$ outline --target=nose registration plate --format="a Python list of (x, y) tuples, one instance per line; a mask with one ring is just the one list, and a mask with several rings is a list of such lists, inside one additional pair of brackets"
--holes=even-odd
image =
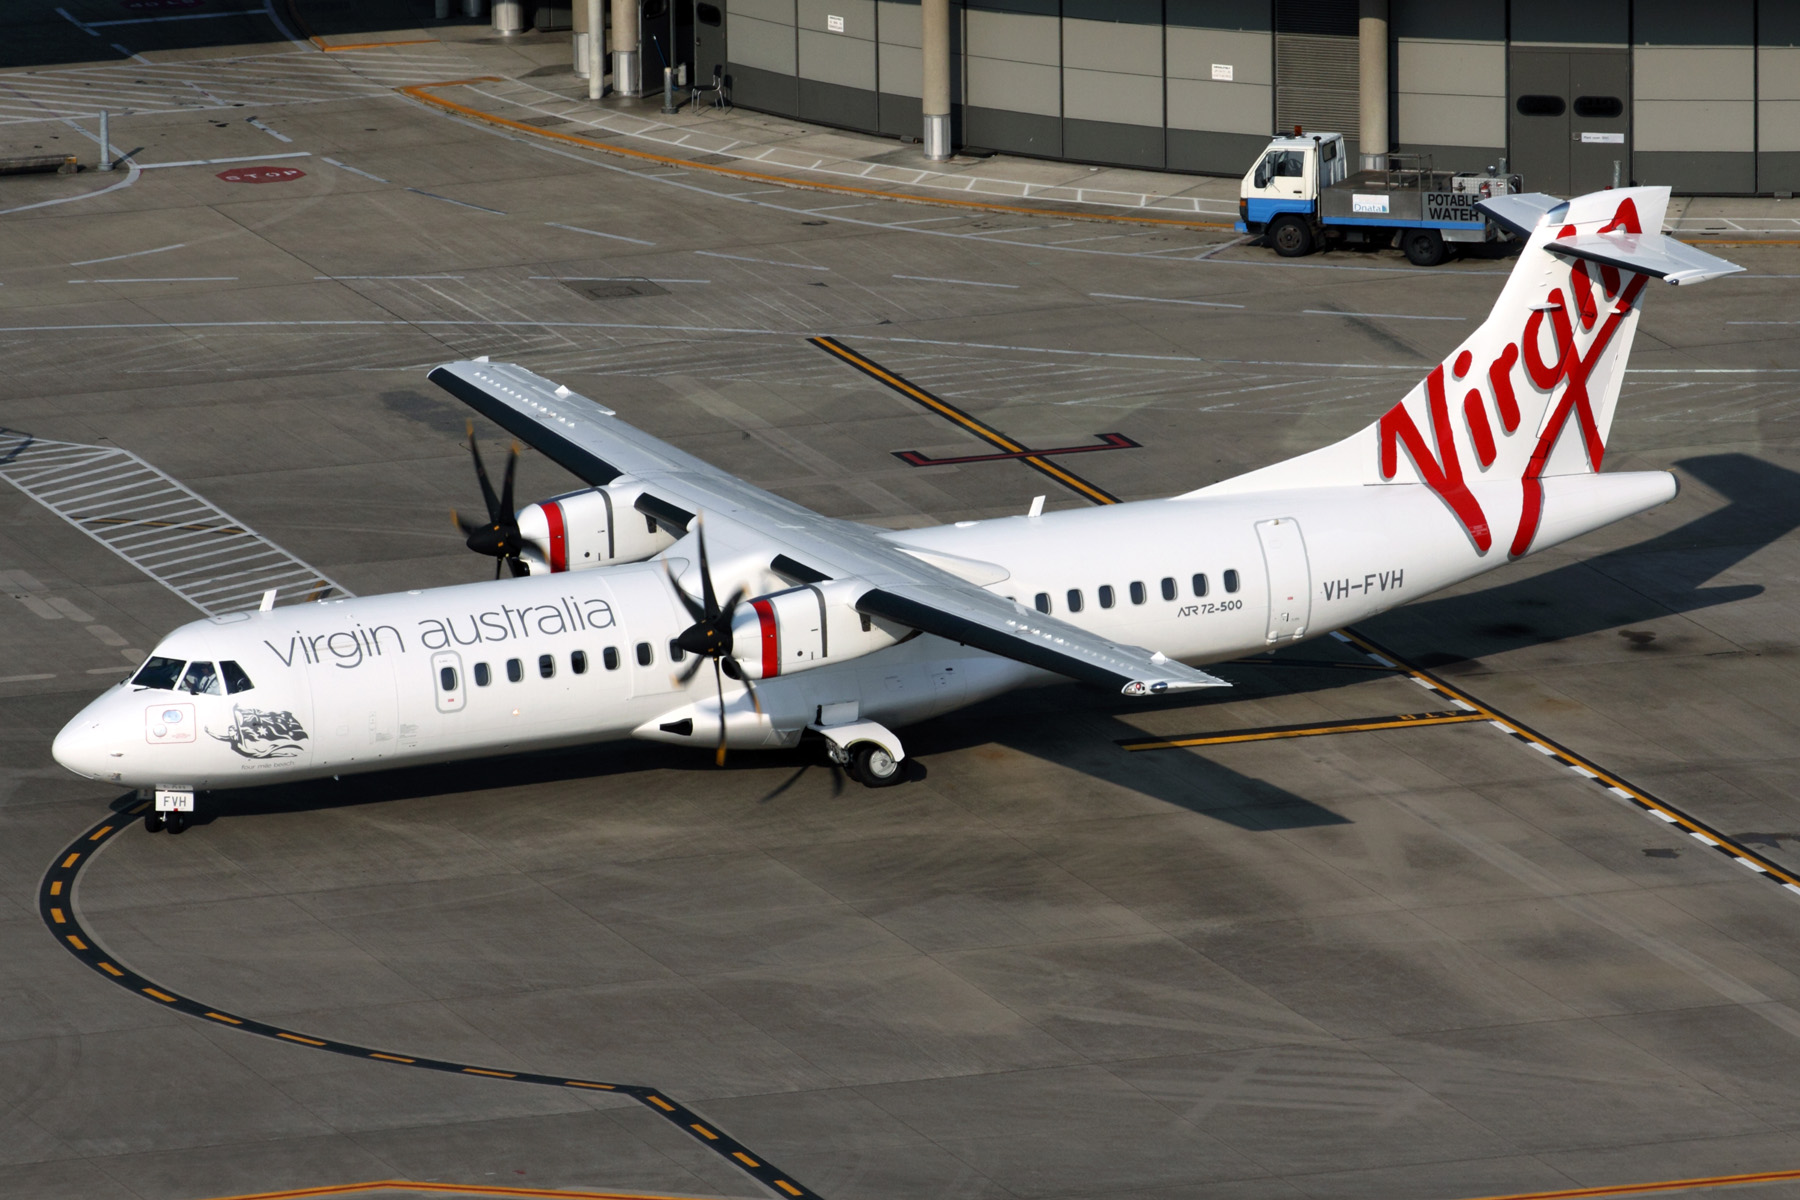
[(157, 789), (155, 796), (155, 810), (159, 812), (194, 812), (194, 796), (192, 790)]

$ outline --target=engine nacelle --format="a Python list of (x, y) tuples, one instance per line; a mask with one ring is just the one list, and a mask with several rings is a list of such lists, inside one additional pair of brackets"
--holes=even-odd
[(754, 679), (766, 679), (853, 659), (893, 645), (912, 635), (913, 630), (858, 613), (851, 604), (868, 585), (849, 581), (827, 581), (771, 593), (743, 602), (732, 621), (733, 656), (745, 674)]
[(544, 553), (528, 547), (521, 556), (533, 574), (578, 571), (611, 564), (644, 561), (672, 545), (677, 537), (632, 507), (643, 487), (636, 485), (616, 483), (563, 495), (528, 505), (519, 511), (516, 518), (523, 538)]

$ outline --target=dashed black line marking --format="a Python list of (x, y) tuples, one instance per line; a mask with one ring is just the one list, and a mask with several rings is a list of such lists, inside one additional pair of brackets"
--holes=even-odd
[(100, 849), (148, 806), (146, 801), (105, 820), (76, 837), (42, 877), (39, 894), (40, 915), (63, 948), (111, 983), (193, 1018), (230, 1026), (243, 1032), (311, 1049), (423, 1070), (468, 1075), (539, 1086), (612, 1092), (636, 1101), (777, 1194), (797, 1200), (818, 1196), (769, 1162), (659, 1089), (633, 1084), (569, 1078), (555, 1075), (505, 1071), (462, 1063), (380, 1051), (360, 1045), (316, 1037), (215, 1008), (161, 986), (112, 958), (74, 914), (72, 899), (81, 871)]

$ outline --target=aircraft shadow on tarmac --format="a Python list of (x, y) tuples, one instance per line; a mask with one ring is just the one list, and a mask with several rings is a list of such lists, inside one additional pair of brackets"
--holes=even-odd
[[(1653, 539), (1481, 591), (1424, 601), (1370, 624), (1370, 635), (1387, 640), (1386, 622), (1403, 622), (1405, 634), (1392, 640), (1437, 647), (1412, 658), (1421, 667), (1451, 667), (1522, 647), (1584, 635), (1754, 597), (1765, 589), (1755, 584), (1707, 587), (1709, 580), (1800, 527), (1800, 474), (1741, 453), (1686, 458), (1675, 465), (1726, 499), (1724, 506)], [(996, 743), (1087, 776), (1245, 829), (1274, 830), (1347, 823), (1347, 819), (1295, 794), (1191, 752), (1126, 753), (1116, 742), (1144, 734), (1120, 714), (1189, 709), (1265, 696), (1334, 689), (1371, 678), (1360, 670), (1287, 668), (1307, 656), (1340, 662), (1364, 661), (1336, 644), (1319, 642), (1282, 657), (1280, 668), (1245, 662), (1219, 668), (1235, 686), (1227, 692), (1143, 703), (1067, 685), (1008, 694), (907, 730), (909, 779), (926, 778), (931, 756)], [(715, 770), (709, 755), (626, 741), (545, 753), (418, 767), (256, 789), (212, 792), (200, 803), (195, 824), (230, 816), (303, 811), (662, 770)], [(786, 771), (759, 802), (773, 801), (813, 771), (831, 772), (833, 794), (861, 789), (824, 761), (821, 747), (808, 745), (792, 751), (741, 753), (731, 760), (737, 768)], [(121, 810), (136, 802), (128, 794), (114, 803)]]

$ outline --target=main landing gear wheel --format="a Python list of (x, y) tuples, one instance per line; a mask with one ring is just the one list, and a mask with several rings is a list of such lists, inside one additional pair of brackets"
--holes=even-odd
[(1418, 266), (1436, 266), (1445, 260), (1445, 244), (1438, 231), (1431, 229), (1416, 229), (1403, 234), (1401, 248), (1410, 262)]
[(152, 808), (145, 811), (143, 823), (146, 832), (151, 833), (162, 832), (165, 826), (165, 815)]
[(879, 788), (891, 786), (901, 781), (901, 766), (885, 748), (874, 742), (864, 741), (857, 743), (850, 748), (849, 769), (853, 776), (868, 787)]
[(1270, 228), (1268, 235), (1269, 243), (1281, 257), (1300, 257), (1311, 253), (1314, 248), (1313, 234), (1308, 224), (1296, 216), (1284, 216), (1277, 219)]

